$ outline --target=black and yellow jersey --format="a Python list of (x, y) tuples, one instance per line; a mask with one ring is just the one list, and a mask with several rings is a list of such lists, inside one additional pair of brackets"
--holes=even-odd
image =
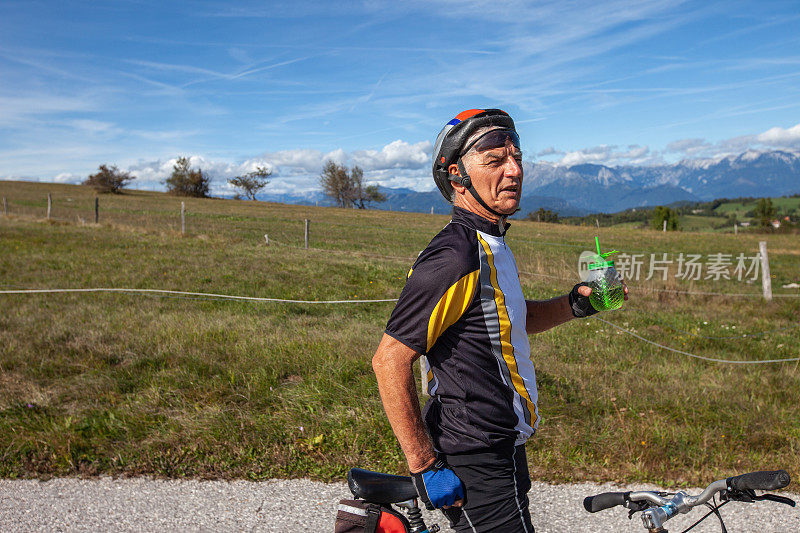
[(516, 262), (504, 239), (505, 232), (494, 223), (464, 209), (454, 207), (452, 220), (416, 259), (385, 332), (426, 358), (429, 399), (424, 409), (423, 416), (437, 450), (449, 454), (523, 443), (532, 435), (539, 422), (535, 376), (526, 329), (526, 304), (522, 291)]

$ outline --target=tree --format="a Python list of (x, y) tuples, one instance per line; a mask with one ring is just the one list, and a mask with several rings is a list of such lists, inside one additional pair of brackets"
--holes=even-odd
[(250, 172), (241, 176), (237, 176), (228, 180), (228, 183), (241, 190), (247, 199), (252, 200), (256, 200), (256, 194), (267, 185), (271, 182), (266, 179), (273, 172), (263, 167), (258, 167), (255, 171)]
[(550, 210), (546, 210), (541, 206), (537, 211), (528, 213), (528, 219), (534, 221), (540, 222), (559, 223), (558, 213)]
[(386, 200), (386, 196), (379, 192), (377, 185), (364, 186), (363, 179), (363, 171), (358, 166), (354, 166), (349, 172), (347, 167), (329, 160), (325, 164), (320, 179), (320, 183), (326, 195), (332, 198), (338, 207), (356, 207), (364, 210), (368, 202), (382, 202)]
[(180, 196), (187, 196), (205, 198), (209, 196), (210, 177), (203, 173), (201, 169), (194, 170), (190, 168), (190, 162), (188, 158), (184, 157), (179, 157), (174, 165), (172, 174), (165, 181), (169, 193)]
[(103, 164), (98, 167), (98, 172), (88, 177), (82, 184), (91, 186), (99, 193), (121, 193), (121, 189), (130, 181), (136, 177), (125, 171), (120, 171), (116, 166), (112, 165), (110, 167)]
[(328, 160), (325, 164), (320, 178), (320, 182), (324, 193), (335, 201), (338, 207), (348, 207), (349, 189), (349, 178), (346, 167), (338, 165), (332, 161)]
[(667, 221), (667, 231), (677, 231), (679, 226), (678, 213), (674, 210), (668, 207), (662, 206), (657, 206), (653, 211), (653, 216), (651, 219), (651, 228), (659, 230), (663, 228), (664, 221)]
[(760, 226), (763, 227), (769, 227), (776, 216), (778, 210), (773, 205), (770, 198), (762, 198), (758, 200), (756, 207), (753, 212), (753, 217), (757, 219)]
[(362, 210), (366, 208), (365, 202), (382, 202), (386, 200), (386, 196), (378, 191), (378, 185), (373, 185), (363, 186), (363, 171), (358, 166), (354, 166), (350, 174), (352, 197), (352, 203)]

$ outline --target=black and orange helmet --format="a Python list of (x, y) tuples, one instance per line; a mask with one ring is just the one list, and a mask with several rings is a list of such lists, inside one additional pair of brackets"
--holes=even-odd
[(513, 120), (507, 113), (499, 109), (470, 109), (460, 113), (446, 124), (437, 137), (433, 152), (433, 178), (440, 191), (448, 202), (452, 202), (454, 189), (451, 184), (451, 177), (448, 169), (451, 164), (455, 164), (463, 153), (466, 141), (474, 132), (483, 127), (495, 127), (516, 132)]

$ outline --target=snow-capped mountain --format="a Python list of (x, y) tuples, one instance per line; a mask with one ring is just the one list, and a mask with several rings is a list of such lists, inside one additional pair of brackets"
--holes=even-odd
[(780, 196), (800, 192), (800, 155), (785, 151), (773, 151), (763, 152), (749, 151), (744, 153), (711, 160), (690, 160), (668, 165), (641, 167), (628, 166), (616, 167), (588, 164), (565, 167), (544, 163), (527, 166), (523, 196), (534, 195), (561, 198), (572, 206), (594, 212), (614, 212), (633, 207), (663, 205), (678, 201), (706, 201), (719, 198)]
[[(741, 154), (712, 159), (685, 160), (674, 164), (654, 166), (628, 166), (612, 167), (594, 164), (582, 164), (567, 167), (545, 162), (524, 164), (525, 176), (521, 208), (517, 216), (522, 216), (541, 207), (557, 212), (562, 216), (581, 215), (593, 212), (611, 213), (634, 207), (665, 205), (679, 201), (707, 201), (720, 198), (779, 196), (800, 193), (800, 154), (784, 151), (768, 151), (762, 152), (750, 150)], [(448, 213), (450, 209), (436, 189), (426, 192), (381, 187), (381, 191), (387, 196), (387, 201), (374, 206), (381, 209), (420, 212)], [(332, 203), (319, 190), (310, 195), (299, 197), (259, 195), (263, 199), (282, 202), (327, 205)]]

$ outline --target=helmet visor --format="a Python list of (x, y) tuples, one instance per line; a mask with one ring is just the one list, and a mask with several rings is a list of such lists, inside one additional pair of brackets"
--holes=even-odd
[(516, 131), (508, 129), (496, 129), (490, 131), (479, 137), (467, 146), (461, 151), (461, 155), (465, 154), (473, 147), (476, 151), (481, 152), (488, 150), (504, 147), (509, 140), (519, 152), (521, 150), (519, 137)]

